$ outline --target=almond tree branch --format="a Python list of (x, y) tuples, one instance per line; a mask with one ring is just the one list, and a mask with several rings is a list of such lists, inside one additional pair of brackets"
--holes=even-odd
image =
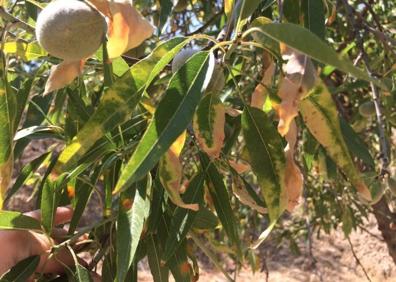
[(6, 21), (7, 22), (12, 24), (17, 27), (19, 27), (25, 30), (30, 33), (35, 33), (35, 28), (32, 26), (15, 17), (9, 13), (3, 8), (5, 7), (0, 6), (0, 17)]
[[(370, 84), (372, 97), (375, 107), (380, 143), (380, 156), (381, 162), (380, 177), (382, 178), (389, 174), (389, 166), (390, 162), (389, 157), (389, 150), (385, 132), (385, 124), (383, 118), (381, 106), (380, 94), (377, 87), (371, 82)], [(366, 31), (364, 24), (360, 21), (356, 21), (355, 16), (360, 17), (356, 14), (358, 14), (353, 7), (349, 4), (347, 0), (341, 0), (343, 4), (346, 11), (346, 15), (349, 22), (352, 28), (351, 31), (354, 38), (356, 38), (357, 47), (359, 48), (361, 57), (363, 62), (370, 77), (374, 77), (375, 76), (370, 66), (370, 62), (367, 54), (364, 48), (363, 39), (363, 34), (359, 31)]]

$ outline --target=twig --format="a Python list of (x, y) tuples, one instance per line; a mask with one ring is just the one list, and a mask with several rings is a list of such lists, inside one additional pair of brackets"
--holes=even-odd
[(367, 229), (362, 225), (359, 225), (359, 228), (374, 238), (382, 242), (384, 242), (384, 239), (381, 237), (373, 233)]
[(347, 240), (350, 246), (351, 251), (357, 263), (362, 269), (366, 277), (369, 282), (373, 282), (372, 281), (367, 272), (365, 268), (358, 257), (357, 256), (355, 252), (354, 248), (349, 236), (347, 236)]
[(196, 30), (190, 33), (186, 34), (186, 36), (190, 36), (196, 34), (201, 33), (207, 29), (212, 23), (216, 21), (218, 17), (222, 15), (223, 12), (221, 11), (212, 16), (208, 21)]
[(206, 256), (208, 256), (217, 268), (224, 274), (228, 281), (233, 282), (231, 281), (235, 281), (234, 279), (229, 276), (229, 275), (220, 264), (218, 260), (217, 260), (215, 256), (204, 244), (198, 237), (195, 233), (191, 232), (189, 232), (189, 236), (193, 239), (194, 243), (204, 252)]
[(35, 28), (32, 26), (15, 17), (9, 13), (3, 8), (5, 7), (0, 6), (0, 17), (4, 19), (6, 21), (13, 24), (15, 26), (20, 27), (31, 33), (35, 34)]

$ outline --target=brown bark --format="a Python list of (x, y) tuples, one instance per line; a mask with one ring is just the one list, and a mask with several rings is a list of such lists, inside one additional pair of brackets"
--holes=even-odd
[(392, 223), (396, 223), (396, 213), (392, 213), (386, 201), (383, 197), (377, 204), (373, 205), (373, 211), (376, 218), (378, 224), (378, 228), (381, 232), (385, 242), (386, 242), (390, 256), (391, 256), (396, 265), (396, 230), (392, 230), (391, 225)]

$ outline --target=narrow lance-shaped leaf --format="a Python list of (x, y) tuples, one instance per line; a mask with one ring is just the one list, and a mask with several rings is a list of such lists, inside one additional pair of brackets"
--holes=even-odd
[(273, 39), (284, 43), (290, 47), (295, 49), (305, 54), (322, 63), (334, 66), (335, 67), (342, 71), (350, 74), (360, 79), (373, 82), (378, 86), (385, 89), (388, 89), (382, 82), (377, 79), (372, 78), (366, 73), (356, 67), (346, 58), (340, 56), (329, 46), (325, 42), (305, 28), (291, 23), (270, 23), (264, 18), (258, 18), (253, 21), (252, 26), (258, 28), (263, 33)]
[(121, 205), (118, 216), (117, 225), (117, 272), (116, 281), (123, 282), (127, 274), (128, 270), (131, 266), (135, 256), (138, 245), (139, 244), (144, 224), (149, 215), (150, 205), (150, 201), (147, 194), (150, 190), (151, 186), (151, 178), (149, 175), (146, 179), (135, 184), (131, 189), (136, 189), (133, 203), (131, 199), (121, 197)]
[(230, 198), (228, 191), (225, 185), (222, 177), (220, 173), (217, 169), (214, 163), (211, 163), (208, 157), (204, 154), (200, 154), (201, 163), (204, 171), (206, 172), (206, 183), (218, 216), (227, 235), (232, 244), (238, 246), (240, 245), (239, 240), (237, 224), (234, 213), (232, 209)]
[(198, 107), (194, 116), (193, 123), (194, 132), (198, 142), (203, 151), (207, 153), (211, 158), (219, 158), (221, 150), (224, 144), (225, 132), (224, 134), (225, 118), (225, 107), (221, 101), (215, 93), (210, 93), (203, 98)]
[[(177, 207), (174, 211), (172, 216), (169, 234), (167, 240), (165, 244), (165, 249), (163, 259), (165, 262), (169, 260), (180, 246), (185, 238), (193, 223), (197, 212)], [(186, 192), (183, 196), (183, 200), (188, 203), (198, 203), (202, 204), (204, 192), (203, 186), (204, 182), (204, 174), (200, 173), (191, 180)]]
[(39, 264), (40, 260), (40, 256), (36, 255), (37, 256), (32, 256), (25, 259), (19, 262), (8, 271), (5, 273), (0, 277), (0, 281), (9, 282), (9, 281), (16, 282), (28, 281), (29, 279), (34, 273)]
[(345, 173), (349, 180), (362, 195), (364, 197), (369, 200), (371, 199), (370, 193), (359, 172), (355, 166), (344, 140), (343, 137), (340, 126), (340, 122), (336, 106), (327, 88), (319, 78), (316, 85), (312, 90), (308, 97), (301, 101), (300, 106), (300, 113), (302, 114), (305, 124), (311, 133), (315, 138), (325, 149), (327, 153), (340, 169)]
[(147, 255), (148, 261), (153, 278), (154, 282), (166, 282), (170, 279), (168, 279), (169, 275), (169, 268), (161, 263), (162, 254), (163, 252), (161, 247), (158, 241), (157, 235), (150, 234), (147, 239)]
[(0, 209), (2, 209), (4, 198), (11, 180), (13, 164), (13, 137), (15, 129), (13, 126), (16, 108), (16, 104), (15, 97), (8, 86), (5, 67), (5, 58), (3, 52), (0, 50)]
[(136, 106), (141, 96), (142, 88), (151, 81), (147, 80), (150, 75), (154, 78), (188, 42), (183, 38), (174, 38), (158, 46), (149, 56), (133, 66), (130, 70), (117, 80), (113, 84), (104, 94), (98, 108), (88, 121), (69, 145), (64, 150), (59, 157), (58, 163), (56, 169), (58, 172), (66, 170), (76, 164), (98, 139), (104, 136), (104, 133), (111, 130), (121, 123), (125, 122), (131, 112)]
[(33, 218), (22, 214), (18, 212), (8, 211), (0, 211), (0, 229), (11, 230), (28, 230), (41, 231), (41, 227), (40, 222)]
[(184, 203), (180, 195), (181, 191), (182, 183), (182, 165), (180, 159), (180, 154), (184, 145), (186, 138), (186, 131), (184, 131), (171, 146), (170, 148), (161, 159), (159, 165), (159, 175), (161, 183), (168, 193), (173, 203), (179, 207), (180, 207), (197, 211), (199, 207), (196, 203), (188, 204)]
[(114, 192), (115, 193), (119, 192), (130, 184), (140, 179), (150, 170), (154, 167), (164, 153), (168, 150), (171, 145), (186, 128), (191, 121), (196, 107), (201, 97), (201, 94), (209, 82), (213, 69), (213, 58), (209, 52), (199, 52), (192, 57), (188, 62), (175, 73), (171, 80), (164, 97), (159, 104), (155, 113), (153, 119), (128, 163), (122, 172)]
[(271, 221), (276, 221), (286, 207), (285, 186), (285, 160), (282, 141), (280, 136), (265, 113), (257, 109), (246, 106), (242, 118), (242, 127), (248, 153), (253, 172), (256, 174), (261, 191), (266, 203)]

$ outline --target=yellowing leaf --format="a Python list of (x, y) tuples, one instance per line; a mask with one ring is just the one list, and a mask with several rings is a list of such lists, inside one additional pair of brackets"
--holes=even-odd
[(253, 209), (262, 214), (267, 214), (268, 210), (264, 207), (259, 205), (252, 197), (246, 189), (244, 185), (243, 185), (238, 181), (234, 178), (234, 183), (233, 181), (232, 189), (234, 194), (242, 204), (246, 205)]
[(301, 101), (300, 106), (300, 111), (303, 117), (305, 124), (311, 133), (319, 143), (323, 146), (330, 157), (345, 174), (361, 195), (367, 200), (371, 200), (371, 194), (355, 165), (345, 143), (341, 130), (337, 109), (331, 96), (327, 88), (319, 78), (314, 88), (310, 91), (309, 96)]
[(211, 158), (219, 158), (221, 150), (224, 144), (225, 132), (224, 134), (225, 118), (225, 108), (223, 104), (219, 98), (214, 94), (207, 94), (202, 100), (198, 107), (194, 116), (193, 123), (194, 132), (198, 142), (203, 151), (207, 153)]
[(182, 186), (182, 166), (179, 157), (185, 142), (186, 136), (185, 130), (182, 135), (180, 135), (176, 141), (172, 144), (170, 148), (161, 159), (159, 165), (159, 174), (161, 183), (169, 194), (170, 198), (174, 204), (182, 208), (190, 209), (196, 211), (200, 208), (198, 204), (188, 204), (184, 203), (180, 195), (180, 191)]
[(48, 55), (48, 53), (43, 49), (35, 42), (30, 43), (26, 43), (19, 41), (15, 42), (6, 42), (4, 45), (3, 49), (5, 54), (14, 54), (21, 57), (24, 60), (28, 61), (36, 59)]
[(278, 92), (278, 96), (283, 100), (280, 104), (275, 106), (277, 112), (279, 117), (278, 131), (283, 136), (285, 136), (289, 130), (290, 125), (293, 120), (298, 114), (298, 106), (299, 102), (308, 92), (314, 85), (316, 78), (315, 69), (310, 59), (306, 56), (284, 45), (281, 45), (281, 49), (283, 53), (283, 59), (288, 60), (287, 64), (284, 67), (285, 76), (281, 81)]
[(72, 62), (63, 62), (60, 64), (52, 67), (51, 70), (50, 75), (47, 81), (45, 88), (44, 95), (64, 87), (71, 83), (72, 81), (82, 73), (83, 67), (85, 63), (85, 59), (80, 61)]
[(232, 8), (233, 8), (234, 0), (224, 0), (224, 9), (225, 13), (228, 18), (231, 16)]
[(240, 161), (229, 160), (229, 163), (232, 168), (239, 174), (242, 174), (246, 172), (251, 170), (251, 166), (247, 163), (240, 160)]
[(13, 165), (13, 160), (12, 153), (9, 158), (6, 162), (0, 164), (0, 211), (3, 207), (3, 202), (5, 198), (6, 193), (8, 189), (8, 187), (11, 181)]
[(290, 129), (286, 135), (286, 139), (288, 143), (285, 149), (286, 162), (285, 175), (285, 188), (288, 202), (287, 207), (287, 211), (291, 212), (299, 202), (302, 193), (303, 187), (303, 183), (304, 179), (302, 174), (294, 159), (295, 147), (297, 140), (297, 126), (294, 120), (290, 125)]
[(154, 30), (153, 26), (145, 19), (140, 14), (127, 0), (121, 3), (114, 2), (110, 2), (109, 5), (112, 16), (109, 23), (108, 32), (108, 41), (107, 46), (109, 57), (110, 59), (117, 58), (125, 52), (139, 45), (153, 34)]
[(270, 56), (267, 52), (264, 52), (263, 57), (264, 61), (263, 66), (263, 76), (261, 81), (256, 87), (252, 95), (251, 100), (251, 107), (253, 107), (257, 108), (261, 110), (263, 109), (268, 92), (267, 88), (271, 85), (271, 83), (274, 73), (275, 69), (275, 65)]

